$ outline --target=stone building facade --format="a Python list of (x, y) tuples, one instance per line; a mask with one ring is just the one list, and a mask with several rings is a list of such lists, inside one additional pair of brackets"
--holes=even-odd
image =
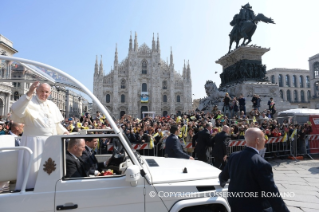
[[(5, 118), (10, 111), (10, 108), (13, 102), (13, 93), (12, 91), (14, 87), (12, 82), (1, 82), (0, 85), (0, 116), (4, 118)], [(12, 56), (19, 51), (13, 48), (13, 42), (8, 39), (2, 35), (0, 33), (0, 53), (1, 55)], [(6, 79), (11, 78), (11, 65), (10, 61), (0, 60), (0, 78), (2, 79)]]
[[(115, 51), (114, 66), (109, 74), (105, 75), (101, 57), (100, 65), (98, 65), (98, 59), (96, 59), (94, 74), (93, 91), (95, 95), (112, 113), (114, 117), (119, 118), (124, 114), (128, 114), (134, 117), (141, 117), (142, 111), (153, 111), (158, 115), (174, 114), (180, 112), (187, 111), (192, 109), (192, 90), (191, 71), (189, 63), (184, 62), (183, 73), (179, 74), (174, 67), (173, 54), (171, 50), (169, 63), (161, 59), (160, 41), (158, 35), (156, 42), (153, 33), (152, 46), (150, 49), (145, 43), (138, 47), (137, 34), (135, 33), (134, 43), (131, 35), (129, 41), (128, 56), (121, 62), (119, 63), (117, 47)], [(96, 106), (93, 102), (93, 111), (97, 110)]]
[(266, 71), (266, 75), (271, 83), (279, 85), (279, 94), (283, 101), (288, 101), (292, 105), (298, 105), (298, 107), (311, 108), (310, 103), (312, 99), (311, 82), (310, 83), (311, 75), (311, 71), (308, 70), (298, 69), (276, 68)]
[(319, 109), (319, 54), (317, 54), (309, 58), (309, 65), (310, 75), (310, 79), (311, 95), (312, 99), (310, 103), (311, 108)]
[[(12, 104), (28, 91), (32, 83), (36, 80), (33, 74), (29, 74), (28, 68), (19, 64), (4, 60), (2, 62), (0, 59), (0, 78), (6, 81), (10, 80), (14, 82), (0, 82), (0, 116), (6, 118), (7, 114), (10, 112), (10, 108)], [(61, 112), (63, 116), (67, 117), (71, 116), (80, 117), (82, 112), (88, 112), (88, 101), (78, 94), (61, 86), (57, 86), (51, 85), (52, 91), (49, 99), (57, 105)], [(12, 56), (18, 51), (13, 48), (13, 43), (7, 38), (0, 34), (0, 54), (8, 56)]]

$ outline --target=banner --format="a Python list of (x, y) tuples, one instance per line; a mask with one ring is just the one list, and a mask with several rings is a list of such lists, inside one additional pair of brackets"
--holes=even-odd
[(149, 97), (148, 92), (141, 92), (141, 103), (147, 103), (149, 99)]

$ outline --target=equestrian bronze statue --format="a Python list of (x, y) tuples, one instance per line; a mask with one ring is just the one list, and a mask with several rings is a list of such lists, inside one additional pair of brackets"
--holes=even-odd
[(229, 52), (230, 52), (232, 44), (235, 40), (236, 44), (236, 48), (238, 48), (238, 44), (241, 38), (242, 39), (243, 37), (243, 41), (241, 45), (244, 46), (248, 44), (252, 41), (251, 38), (253, 35), (257, 27), (258, 22), (261, 21), (266, 23), (270, 23), (275, 24), (275, 23), (272, 18), (267, 18), (267, 17), (260, 13), (257, 15), (255, 15), (253, 10), (249, 3), (244, 6), (242, 6), (240, 13), (235, 15), (230, 23), (230, 25), (234, 27), (233, 28), (229, 35), (230, 37), (230, 41)]

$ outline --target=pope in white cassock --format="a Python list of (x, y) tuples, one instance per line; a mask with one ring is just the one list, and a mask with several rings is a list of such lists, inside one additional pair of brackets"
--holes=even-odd
[[(27, 189), (34, 188), (36, 181), (43, 151), (43, 147), (48, 136), (55, 135), (68, 134), (68, 131), (60, 124), (63, 118), (57, 106), (51, 101), (46, 99), (51, 95), (51, 86), (45, 83), (41, 84), (38, 82), (34, 82), (31, 86), (28, 92), (12, 105), (12, 120), (15, 122), (24, 123), (25, 125), (23, 134), (20, 146), (28, 146), (33, 152), (33, 158), (34, 160), (30, 172), (26, 187)], [(16, 190), (21, 190), (23, 180), (26, 176), (26, 172), (30, 156), (28, 152), (24, 151), (19, 151), (18, 168), (17, 175)], [(36, 95), (33, 94), (36, 89)]]

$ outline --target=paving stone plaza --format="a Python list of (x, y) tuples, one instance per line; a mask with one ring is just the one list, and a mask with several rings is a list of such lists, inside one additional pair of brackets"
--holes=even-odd
[(268, 161), (272, 164), (275, 182), (280, 192), (294, 192), (295, 196), (283, 197), (284, 200), (288, 207), (291, 212), (314, 212), (319, 210), (319, 157), (317, 157), (312, 160), (303, 160), (299, 161), (289, 160), (281, 160), (279, 159)]

